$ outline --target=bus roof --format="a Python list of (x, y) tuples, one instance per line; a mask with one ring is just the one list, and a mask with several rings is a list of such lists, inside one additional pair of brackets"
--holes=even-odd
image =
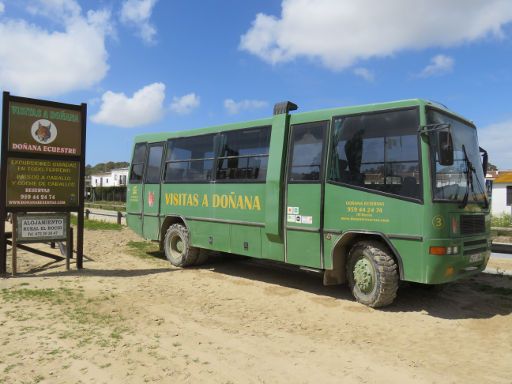
[[(442, 104), (420, 98), (404, 100), (345, 107), (338, 107), (311, 111), (291, 113), (290, 124), (296, 124), (313, 121), (326, 120), (330, 120), (332, 116), (353, 114), (390, 109), (411, 107), (416, 106), (431, 106), (446, 112), (468, 122), (466, 118), (455, 113)], [(164, 141), (170, 138), (192, 136), (204, 134), (215, 133), (232, 130), (270, 125), (272, 124), (272, 117), (260, 119), (214, 126), (203, 128), (178, 131), (169, 131), (156, 133), (137, 135), (134, 139), (135, 142), (155, 142)]]

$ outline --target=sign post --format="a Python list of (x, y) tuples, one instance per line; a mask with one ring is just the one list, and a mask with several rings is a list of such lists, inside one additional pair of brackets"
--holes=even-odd
[[(17, 242), (35, 242), (59, 240), (65, 240), (70, 247), (70, 227), (69, 212), (77, 212), (78, 217), (77, 248), (77, 268), (83, 268), (83, 237), (86, 115), (87, 111), (86, 104), (76, 105), (12, 96), (7, 92), (3, 93), (3, 107), (0, 187), (0, 273), (6, 273), (6, 246), (5, 219), (8, 212), (17, 214), (16, 223), (13, 222), (13, 251)], [(55, 212), (50, 215), (35, 215), (36, 212)], [(32, 212), (32, 216), (23, 213)], [(14, 225), (19, 230), (14, 232)]]

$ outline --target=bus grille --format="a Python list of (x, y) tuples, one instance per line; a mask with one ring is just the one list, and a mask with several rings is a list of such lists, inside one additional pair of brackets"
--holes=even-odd
[(481, 233), (485, 232), (485, 220), (484, 215), (462, 215), (460, 218), (460, 228), (461, 234), (465, 235)]
[(485, 237), (484, 239), (472, 240), (468, 241), (464, 241), (464, 247), (467, 247), (479, 245), (487, 245), (487, 241), (488, 241)]
[(478, 253), (487, 252), (488, 250), (488, 248), (486, 247), (483, 247), (479, 248), (467, 250), (464, 250), (463, 254), (466, 255), (476, 254)]

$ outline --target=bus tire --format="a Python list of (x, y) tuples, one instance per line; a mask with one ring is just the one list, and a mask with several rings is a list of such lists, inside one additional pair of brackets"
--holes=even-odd
[(394, 300), (396, 296), (399, 281), (397, 264), (386, 248), (381, 243), (372, 241), (362, 241), (354, 245), (349, 252), (349, 257), (346, 269), (348, 283), (353, 295), (358, 302), (374, 308), (381, 307), (391, 304)]
[(164, 247), (165, 255), (171, 264), (176, 267), (186, 267), (192, 265), (196, 262), (199, 253), (199, 249), (191, 246), (190, 243), (188, 230), (182, 224), (174, 224), (168, 228), (165, 236)]

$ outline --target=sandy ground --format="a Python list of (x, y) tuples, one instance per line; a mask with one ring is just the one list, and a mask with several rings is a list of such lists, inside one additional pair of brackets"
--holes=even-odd
[[(512, 277), (486, 274), (433, 290), (404, 284), (394, 305), (382, 310), (373, 310), (354, 302), (346, 287), (323, 287), (320, 276), (259, 265), (234, 257), (217, 257), (202, 267), (183, 270), (171, 268), (166, 261), (153, 256), (140, 257), (129, 254), (127, 242), (142, 241), (127, 228), (120, 231), (86, 231), (86, 262), (82, 271), (66, 271), (62, 263), (20, 252), (19, 277), (0, 279), (0, 383), (299, 383), (512, 383)], [(499, 267), (512, 269), (512, 262), (506, 261)]]

